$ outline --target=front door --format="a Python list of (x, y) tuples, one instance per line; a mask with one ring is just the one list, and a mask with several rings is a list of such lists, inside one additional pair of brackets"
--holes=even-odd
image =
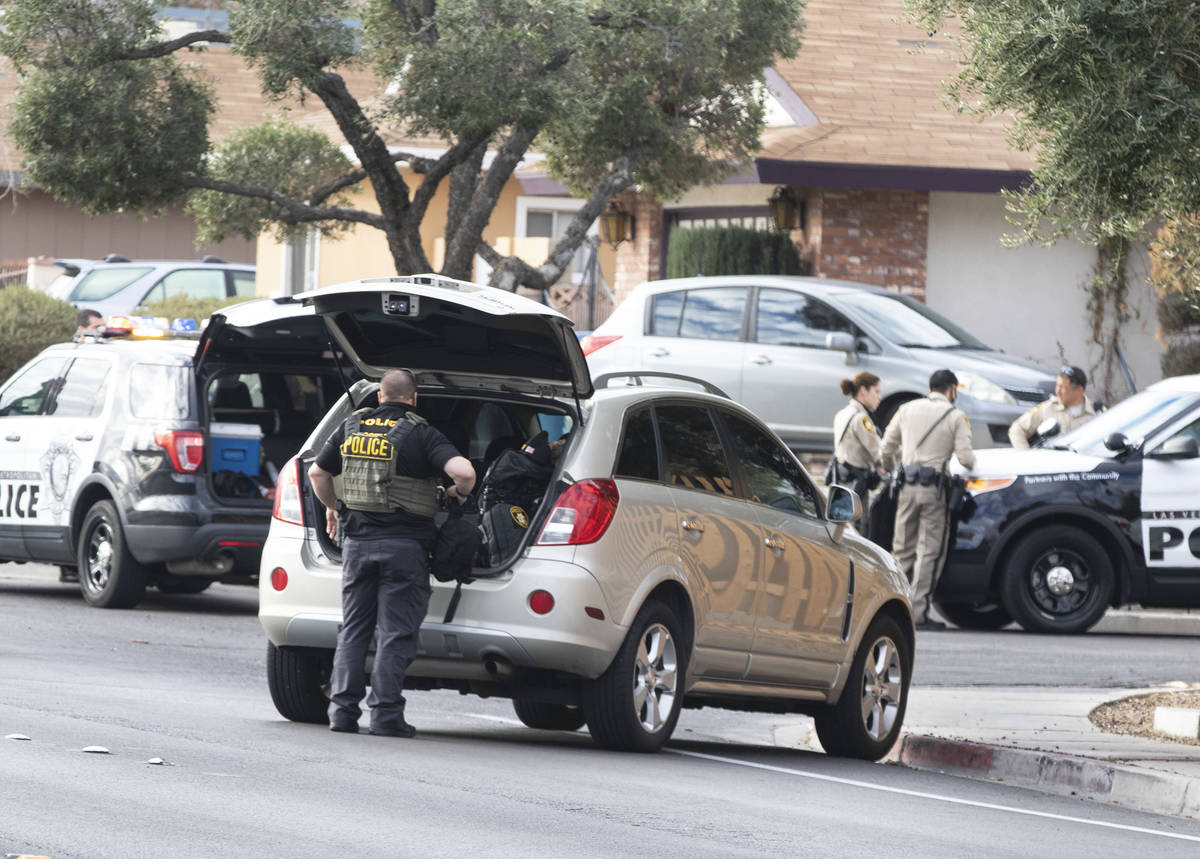
[(761, 526), (759, 538), (765, 548), (763, 593), (758, 607), (749, 679), (759, 682), (827, 688), (833, 684), (846, 646), (842, 636), (849, 583), (850, 563), (830, 538), (821, 510), (822, 502), (818, 491), (789, 452), (761, 428), (738, 414), (722, 412), (744, 480), (745, 492)]
[(825, 348), (826, 334), (847, 333), (859, 340), (865, 336), (853, 323), (823, 302), (796, 290), (765, 288), (758, 290), (755, 302), (755, 321), (744, 354), (741, 402), (772, 428), (788, 445), (810, 449), (832, 448), (832, 423), (834, 414), (846, 404), (840, 389), (841, 380), (866, 368), (867, 353), (858, 353), (859, 365), (847, 366), (845, 352)]
[(693, 677), (736, 679), (745, 676), (754, 633), (754, 622), (760, 583), (761, 551), (757, 525), (746, 501), (736, 499), (728, 459), (707, 406), (682, 404), (655, 406), (663, 452), (663, 478), (670, 488), (679, 522), (679, 552), (685, 574), (689, 578), (696, 611), (695, 646), (689, 672)]
[(1200, 456), (1169, 457), (1157, 455), (1169, 441), (1192, 439), (1200, 446), (1200, 416), (1193, 412), (1146, 444), (1143, 462), (1141, 499), (1143, 556), (1148, 573), (1149, 605), (1195, 605), (1200, 596), (1200, 499), (1196, 490), (1200, 483)]
[(66, 372), (65, 379), (45, 405), (42, 415), (37, 418), (37, 442), (30, 445), (30, 465), (38, 471), (42, 488), (36, 506), (36, 515), (23, 521), (24, 540), (31, 559), (70, 564), (75, 560), (70, 534), (72, 506), (83, 480), (94, 471), (105, 425), (113, 373), (111, 359), (93, 354), (74, 358)]
[(43, 515), (44, 497), (49, 490), (39, 462), (45, 451), (43, 413), (54, 393), (62, 383), (62, 377), (70, 359), (67, 355), (49, 355), (33, 362), (11, 379), (0, 391), (0, 560), (22, 560), (30, 557), (24, 542), (23, 527), (26, 521), (32, 521)]

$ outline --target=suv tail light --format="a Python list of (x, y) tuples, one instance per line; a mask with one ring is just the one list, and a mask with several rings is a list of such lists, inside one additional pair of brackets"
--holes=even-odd
[(601, 538), (610, 524), (618, 506), (619, 494), (615, 483), (608, 479), (591, 479), (577, 482), (566, 489), (556, 501), (536, 542), (540, 545), (579, 545), (592, 543)]
[(272, 514), (274, 518), (284, 522), (304, 526), (304, 518), (303, 503), (300, 487), (300, 458), (292, 458), (280, 472), (275, 492), (274, 506)]
[(165, 448), (175, 471), (187, 474), (195, 473), (202, 463), (204, 448), (204, 434), (198, 431), (163, 430), (154, 432), (155, 443)]
[(621, 335), (603, 335), (589, 334), (583, 338), (580, 345), (583, 353), (586, 356), (613, 342), (620, 339)]

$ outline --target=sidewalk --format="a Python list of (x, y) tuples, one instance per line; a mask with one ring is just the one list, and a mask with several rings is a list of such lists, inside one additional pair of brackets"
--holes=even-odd
[[(888, 759), (908, 767), (994, 781), (1065, 795), (1073, 795), (1155, 813), (1200, 818), (1200, 746), (1103, 732), (1090, 723), (1087, 715), (1099, 704), (1149, 692), (1174, 691), (1176, 687), (1129, 689), (1062, 689), (1039, 687), (914, 687), (910, 692), (904, 731)], [(1109, 612), (1093, 632), (1186, 635), (1200, 635), (1200, 612), (1123, 609)]]

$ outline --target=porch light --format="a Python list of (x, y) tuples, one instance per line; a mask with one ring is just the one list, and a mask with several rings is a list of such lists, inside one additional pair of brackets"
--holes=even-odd
[(599, 217), (601, 238), (615, 248), (623, 241), (632, 239), (634, 235), (634, 216), (614, 201), (610, 201), (608, 207)]
[(775, 228), (781, 231), (790, 231), (794, 227), (798, 203), (794, 190), (789, 186), (778, 186), (769, 198), (768, 202)]

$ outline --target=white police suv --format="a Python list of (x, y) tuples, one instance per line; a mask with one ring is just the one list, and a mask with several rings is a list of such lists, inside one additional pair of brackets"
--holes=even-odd
[(940, 611), (953, 622), (967, 628), (998, 628), (1014, 620), (1027, 630), (1055, 633), (1083, 632), (1096, 623), (1110, 606), (1134, 603), (1149, 607), (1200, 606), (1200, 375), (1174, 377), (1155, 384), (1042, 447), (1026, 450), (1001, 449), (980, 451), (967, 485), (975, 500), (960, 523), (935, 595)]
[(83, 342), (49, 346), (0, 386), (0, 561), (35, 561), (61, 565), (66, 579), (78, 578), (83, 597), (92, 605), (117, 608), (137, 605), (149, 584), (170, 593), (198, 593), (217, 580), (254, 583), (267, 531), (277, 473), (345, 388), (321, 321), (306, 308), (263, 300), (239, 304), (215, 315), (201, 334), (194, 322), (169, 330), (165, 320), (111, 317), (105, 333)]

